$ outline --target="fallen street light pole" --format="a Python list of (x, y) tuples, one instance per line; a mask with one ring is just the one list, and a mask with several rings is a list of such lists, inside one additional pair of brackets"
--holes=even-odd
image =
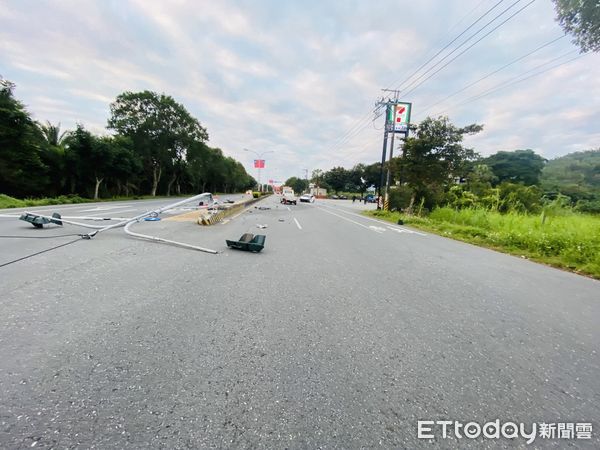
[(166, 243), (176, 245), (182, 247), (205, 252), (215, 254), (219, 253), (215, 250), (209, 249), (185, 243), (164, 239), (164, 238), (136, 233), (130, 230), (130, 228), (133, 224), (139, 222), (137, 221), (127, 223), (124, 228), (125, 233), (132, 236), (144, 239), (153, 240), (151, 241)]
[(126, 233), (132, 236), (144, 239), (171, 244), (195, 250), (215, 254), (219, 253), (215, 250), (209, 249), (185, 243), (165, 239), (157, 237), (133, 232), (128, 228), (133, 224), (147, 217), (155, 217), (165, 211), (176, 208), (182, 205), (208, 197), (213, 198), (211, 193), (206, 192), (165, 206), (154, 210), (151, 210), (131, 218), (125, 219), (113, 224), (105, 226), (93, 225), (76, 222), (56, 217), (39, 214), (29, 213), (25, 213), (52, 220), (59, 220), (66, 223), (95, 230), (89, 233), (80, 235), (82, 239), (90, 239), (96, 236), (98, 233), (121, 227), (124, 227)]
[(184, 204), (192, 202), (208, 196), (212, 197), (212, 193), (203, 193), (197, 195), (166, 206), (155, 210), (148, 211), (144, 213), (129, 219), (110, 225), (109, 225), (89, 234), (91, 238), (92, 237), (101, 232), (120, 227), (124, 226), (131, 222), (135, 222), (143, 218), (150, 216), (154, 216), (160, 214), (165, 211), (175, 208)]

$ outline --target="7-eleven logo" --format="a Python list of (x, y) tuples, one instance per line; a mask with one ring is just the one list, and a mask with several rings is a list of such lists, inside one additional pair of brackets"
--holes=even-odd
[(395, 117), (394, 122), (398, 124), (403, 123), (407, 123), (408, 121), (408, 113), (409, 109), (408, 109), (407, 105), (402, 105), (400, 104), (395, 106)]

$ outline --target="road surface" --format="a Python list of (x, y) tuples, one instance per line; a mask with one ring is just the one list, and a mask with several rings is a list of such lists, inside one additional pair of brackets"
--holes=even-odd
[[(363, 217), (359, 210), (372, 207), (345, 201), (323, 201), (286, 207), (270, 197), (242, 214), (212, 228), (168, 220), (136, 224), (133, 230), (219, 250), (216, 255), (135, 239), (115, 230), (0, 268), (0, 448), (377, 448), (479, 448), (526, 447), (525, 439), (443, 438), (437, 429), (435, 439), (418, 439), (418, 420), (489, 421), (536, 423), (592, 423), (591, 439), (535, 439), (534, 448), (597, 448), (600, 444), (600, 282), (456, 241)], [(53, 239), (0, 239), (0, 263), (73, 239), (66, 237)], [(227, 249), (224, 242), (247, 232), (267, 235), (264, 252), (256, 254)], [(0, 218), (0, 233), (47, 235), (82, 231), (76, 227), (35, 230), (23, 221)], [(147, 202), (107, 211), (133, 215), (151, 204)]]

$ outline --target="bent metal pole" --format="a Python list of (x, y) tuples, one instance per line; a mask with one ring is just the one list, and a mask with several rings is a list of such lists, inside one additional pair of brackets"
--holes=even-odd
[(130, 222), (125, 225), (124, 230), (126, 234), (136, 237), (150, 240), (158, 242), (166, 243), (204, 252), (215, 254), (219, 253), (215, 250), (209, 249), (185, 243), (169, 240), (154, 236), (146, 235), (134, 232), (129, 229), (135, 223), (137, 223), (137, 221), (133, 222)]
[(150, 216), (155, 216), (167, 210), (175, 208), (184, 204), (192, 202), (204, 197), (212, 197), (212, 193), (204, 193), (197, 195), (155, 210), (148, 211), (135, 217), (115, 224), (109, 225), (101, 229), (92, 232), (88, 234), (89, 238), (94, 237), (97, 233), (122, 226), (124, 226), (124, 230), (128, 235), (157, 242), (161, 242), (179, 246), (195, 250), (215, 254), (219, 253), (217, 252), (218, 251), (176, 241), (169, 240), (153, 236), (136, 233), (130, 230), (130, 226), (144, 218)]
[(101, 232), (127, 225), (128, 223), (137, 221), (148, 216), (157, 215), (167, 210), (175, 208), (184, 204), (192, 202), (198, 200), (203, 197), (211, 196), (212, 198), (212, 193), (203, 193), (163, 207), (153, 210), (148, 211), (132, 218), (128, 219), (122, 221), (102, 228), (89, 234), (89, 237), (92, 237)]

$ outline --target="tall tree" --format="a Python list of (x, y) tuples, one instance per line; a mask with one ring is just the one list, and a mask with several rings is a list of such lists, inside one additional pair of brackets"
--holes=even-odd
[(0, 78), (0, 193), (22, 197), (43, 194), (48, 183), (47, 168), (41, 158), (41, 137), (37, 127), (22, 103), (15, 99), (13, 93), (15, 86), (11, 81)]
[(546, 161), (545, 159), (530, 149), (525, 150), (501, 151), (496, 153), (484, 159), (482, 162), (490, 168), (500, 183), (506, 181), (514, 183), (522, 183), (526, 185), (537, 185)]
[(557, 20), (567, 34), (571, 35), (575, 44), (579, 46), (582, 52), (592, 51), (596, 52), (600, 51), (600, 5), (597, 0), (553, 0), (555, 4), (555, 9), (557, 13)]
[(467, 162), (475, 159), (477, 155), (472, 149), (463, 147), (462, 143), (464, 136), (477, 133), (483, 129), (481, 125), (473, 124), (460, 128), (452, 124), (447, 117), (432, 118), (428, 117), (417, 126), (416, 136), (406, 139), (403, 149), (403, 157), (394, 159), (395, 170), (399, 176), (413, 191), (409, 208), (411, 208), (417, 198), (424, 196), (429, 192), (438, 191), (448, 184), (452, 178), (463, 171)]
[(118, 96), (115, 102), (110, 105), (111, 116), (108, 122), (108, 128), (112, 129), (123, 135), (130, 137), (133, 141), (136, 152), (141, 156), (146, 169), (152, 177), (151, 189), (150, 194), (155, 196), (164, 168), (173, 166), (176, 161), (184, 159), (189, 148), (196, 142), (204, 142), (209, 138), (206, 129), (186, 110), (184, 106), (176, 102), (172, 97), (148, 91), (141, 92), (126, 92)]
[[(110, 173), (113, 167), (114, 149), (114, 142), (112, 137), (96, 137), (86, 130), (82, 125), (78, 125), (76, 130), (69, 135), (68, 142), (69, 151), (75, 156), (75, 165), (77, 172), (78, 180), (82, 189), (88, 192), (93, 192), (93, 198), (98, 199), (99, 189), (101, 184)], [(93, 185), (92, 189), (88, 188)]]
[(141, 159), (133, 150), (133, 143), (129, 138), (119, 135), (115, 135), (112, 141), (113, 152), (112, 165), (110, 172), (110, 179), (116, 186), (116, 191), (117, 195), (121, 195), (130, 196), (130, 189), (137, 189), (137, 179), (143, 167)]
[(60, 122), (56, 125), (52, 125), (48, 120), (45, 124), (38, 123), (37, 125), (41, 132), (41, 134), (47, 144), (55, 147), (60, 146), (64, 143), (65, 138), (69, 132), (67, 131), (60, 132)]
[(351, 173), (348, 170), (342, 167), (334, 167), (323, 175), (324, 180), (336, 193), (342, 190), (346, 189), (347, 184), (350, 182)]
[(307, 189), (308, 189), (308, 184), (307, 180), (301, 178), (295, 177), (291, 177), (285, 181), (285, 186), (289, 186), (293, 189), (295, 193), (299, 194), (303, 192)]
[(46, 164), (49, 181), (45, 194), (49, 196), (54, 196), (64, 192), (67, 178), (66, 167), (65, 144), (69, 131), (61, 131), (60, 124), (52, 125), (48, 120), (44, 123), (36, 123), (41, 139), (41, 151), (40, 156), (45, 166)]

